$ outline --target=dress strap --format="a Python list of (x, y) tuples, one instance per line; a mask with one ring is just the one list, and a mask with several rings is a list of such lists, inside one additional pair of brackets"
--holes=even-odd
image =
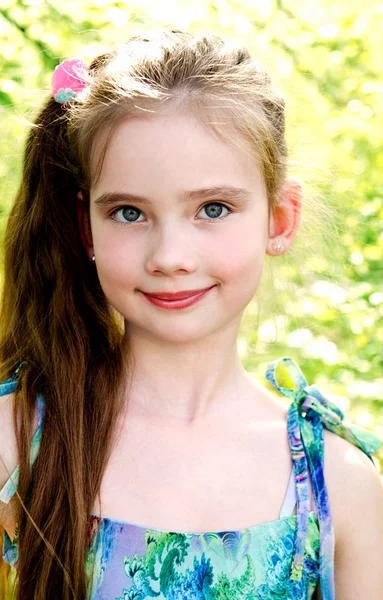
[(9, 394), (14, 392), (16, 388), (19, 373), (24, 363), (21, 363), (15, 370), (11, 376), (6, 380), (5, 381), (0, 383), (0, 396), (8, 395)]
[(288, 435), (294, 470), (297, 501), (297, 531), (295, 553), (290, 576), (291, 580), (300, 580), (302, 576), (306, 537), (309, 513), (309, 494), (310, 486), (309, 477), (311, 478), (314, 500), (317, 511), (320, 531), (320, 577), (321, 593), (326, 600), (335, 600), (334, 571), (334, 533), (330, 505), (324, 478), (323, 460), (324, 448), (323, 431), (324, 427), (360, 448), (372, 461), (371, 454), (377, 453), (383, 442), (373, 433), (345, 422), (343, 412), (334, 404), (323, 396), (319, 389), (314, 385), (309, 386), (301, 370), (293, 360), (286, 356), (269, 364), (265, 376), (277, 390), (292, 400), (288, 413)]

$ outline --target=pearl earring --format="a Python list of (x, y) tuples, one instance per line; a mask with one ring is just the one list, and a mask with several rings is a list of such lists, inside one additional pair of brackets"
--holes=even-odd
[(92, 255), (91, 261), (94, 263), (95, 261), (95, 255)]
[(272, 250), (274, 250), (276, 252), (280, 252), (282, 248), (281, 244), (278, 241), (277, 243), (273, 243), (272, 246)]

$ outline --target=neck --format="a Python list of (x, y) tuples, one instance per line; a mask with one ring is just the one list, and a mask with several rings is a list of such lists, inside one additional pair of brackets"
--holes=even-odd
[(148, 339), (127, 331), (127, 348), (131, 356), (129, 381), (127, 410), (130, 416), (154, 419), (158, 421), (171, 422), (192, 426), (231, 416), (238, 407), (233, 407), (233, 397), (239, 403), (250, 390), (250, 386), (254, 391), (254, 383), (246, 372), (239, 357), (236, 343), (237, 331), (230, 331), (224, 335), (220, 331), (218, 340), (216, 335), (204, 340), (198, 340), (190, 344), (181, 344), (167, 343), (162, 340)]

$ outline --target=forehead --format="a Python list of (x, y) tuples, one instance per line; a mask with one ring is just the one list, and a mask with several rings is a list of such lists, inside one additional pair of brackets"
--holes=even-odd
[(192, 113), (162, 114), (129, 117), (118, 124), (107, 143), (99, 177), (91, 188), (91, 196), (118, 188), (139, 194), (145, 190), (148, 195), (156, 197), (156, 191), (185, 190), (218, 185), (228, 185), (255, 188), (264, 187), (263, 177), (253, 156), (240, 145), (234, 144), (218, 135), (212, 128), (206, 125)]

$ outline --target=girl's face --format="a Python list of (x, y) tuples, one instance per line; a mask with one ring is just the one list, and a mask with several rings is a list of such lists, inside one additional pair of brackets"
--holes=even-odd
[[(191, 342), (229, 327), (237, 331), (243, 311), (255, 294), (259, 284), (269, 239), (268, 202), (264, 181), (257, 167), (248, 155), (220, 141), (190, 113), (174, 116), (158, 115), (129, 118), (118, 126), (108, 147), (100, 178), (90, 193), (90, 211), (91, 239), (88, 251), (95, 254), (97, 271), (101, 286), (110, 304), (124, 317), (130, 336), (137, 335), (172, 343)], [(206, 289), (211, 290), (198, 302), (185, 308), (171, 310), (153, 305), (144, 294)]]

